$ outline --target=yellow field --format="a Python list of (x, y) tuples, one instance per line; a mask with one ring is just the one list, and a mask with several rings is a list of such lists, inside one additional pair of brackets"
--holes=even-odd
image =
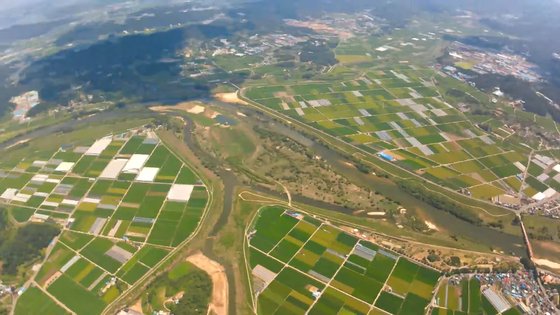
[(457, 62), (456, 61), (455, 66), (463, 69), (468, 70), (472, 69), (474, 65), (472, 62), (467, 61), (463, 61), (461, 62)]
[(369, 62), (373, 60), (371, 56), (363, 55), (337, 55), (336, 57), (339, 62), (343, 64), (353, 64), (358, 63)]
[(497, 187), (490, 184), (483, 184), (470, 189), (470, 190), (472, 194), (475, 198), (485, 199), (489, 199), (495, 196), (505, 193), (506, 192)]

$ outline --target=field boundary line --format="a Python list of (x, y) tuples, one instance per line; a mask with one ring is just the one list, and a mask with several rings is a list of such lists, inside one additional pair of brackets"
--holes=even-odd
[[(397, 264), (398, 260), (403, 259), (403, 258), (420, 267), (430, 269), (442, 274), (442, 271), (404, 255), (397, 253), (398, 258), (395, 262), (390, 273), (373, 303), (370, 303), (345, 292), (340, 289), (330, 285), (330, 283), (336, 275), (336, 272), (328, 283), (300, 270), (288, 264), (294, 259), (297, 253), (286, 263), (249, 244), (248, 247), (253, 249), (283, 265), (282, 269), (275, 275), (277, 275), (287, 268), (289, 268), (306, 276), (325, 285), (324, 291), (329, 287), (351, 298), (370, 306), (370, 311), (374, 308), (389, 314), (389, 313), (378, 308), (374, 305), (385, 287)], [(262, 206), (256, 211), (248, 225), (247, 224), (248, 229), (252, 227), (255, 219), (264, 207), (277, 205), (275, 206), (288, 207), (280, 203), (273, 204)], [(331, 226), (339, 231), (343, 233), (348, 233), (339, 227), (328, 224), (321, 220), (321, 224), (314, 232), (306, 242), (306, 244), (323, 225)], [(303, 213), (307, 216), (313, 216), (310, 212), (300, 209), (295, 206), (289, 208), (291, 209)], [(329, 219), (327, 215), (319, 214), (322, 219), (327, 219), (330, 221), (337, 221), (337, 219)], [(365, 240), (366, 241), (377, 245), (384, 250), (393, 251), (379, 244)], [(345, 222), (338, 220), (340, 224), (352, 225), (352, 223)], [(247, 258), (245, 262), (246, 267), (250, 266), (250, 262)], [(362, 239), (358, 236), (358, 242), (353, 246), (355, 247)], [(337, 271), (337, 274), (344, 265), (343, 262)], [(305, 246), (305, 242), (298, 251), (298, 252)], [(258, 304), (258, 295), (256, 295), (257, 302), (253, 302)], [(247, 233), (244, 237), (247, 239)], [(310, 309), (314, 303), (308, 308)]]
[[(372, 307), (374, 306), (378, 299), (381, 294), (384, 290), (387, 285), (387, 284), (397, 265), (399, 260), (405, 256), (399, 256), (392, 268), (384, 283), (382, 288), (376, 297), (373, 303), (372, 302)], [(404, 302), (404, 299), (403, 300)], [(371, 309), (370, 310), (371, 312)]]
[[(307, 314), (308, 313), (322, 296), (329, 287), (331, 287), (331, 282), (336, 279), (335, 278), (336, 276), (344, 266), (352, 254), (356, 247), (359, 243), (359, 238), (352, 248), (336, 271), (330, 279), (326, 284), (325, 290), (322, 291), (319, 297), (315, 299), (309, 308), (309, 311), (305, 313)], [(371, 311), (371, 307), (370, 305), (370, 309)], [(358, 300), (360, 299), (355, 298)]]
[(60, 306), (71, 314), (76, 315), (78, 314), (76, 313), (70, 309), (63, 303), (56, 298), (56, 297), (46, 290), (40, 286), (34, 281), (33, 282), (34, 286), (40, 290), (45, 294), (58, 305)]
[(173, 259), (176, 254), (183, 250), (185, 246), (189, 244), (192, 239), (198, 235), (208, 216), (209, 209), (213, 206), (214, 202), (213, 189), (206, 177), (201, 175), (191, 164), (185, 161), (186, 159), (179, 155), (167, 145), (163, 139), (158, 134), (158, 138), (161, 142), (168, 150), (172, 154), (190, 168), (193, 172), (204, 184), (208, 193), (208, 201), (205, 207), (203, 214), (197, 227), (187, 238), (171, 251), (145, 274), (132, 285), (117, 298), (105, 307), (105, 308), (101, 314), (103, 315), (112, 314), (108, 311), (113, 311), (112, 308), (116, 306), (127, 298), (129, 293), (134, 291), (138, 287), (146, 284), (144, 282), (157, 271), (162, 266), (169, 261)]

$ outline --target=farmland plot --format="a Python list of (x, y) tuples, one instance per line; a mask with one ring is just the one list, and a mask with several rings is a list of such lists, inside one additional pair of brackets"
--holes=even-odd
[(257, 297), (259, 314), (353, 314), (373, 314), (384, 311), (393, 314), (422, 314), (430, 301), (440, 276), (438, 271), (417, 264), (391, 251), (347, 233), (332, 225), (282, 207), (275, 206), (261, 209), (255, 219), (249, 238), (249, 259), (247, 263), (252, 270), (254, 290)]

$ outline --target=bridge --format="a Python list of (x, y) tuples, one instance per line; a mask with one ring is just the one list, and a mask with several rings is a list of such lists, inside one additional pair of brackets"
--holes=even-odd
[(518, 213), (518, 217), (523, 235), (524, 241), (527, 248), (528, 257), (532, 262), (533, 256), (534, 258), (533, 251), (527, 232), (521, 217)]

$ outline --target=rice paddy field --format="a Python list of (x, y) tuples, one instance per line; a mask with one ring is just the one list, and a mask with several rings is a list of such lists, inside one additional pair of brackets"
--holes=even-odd
[(253, 277), (253, 286), (257, 299), (258, 314), (424, 314), (440, 277), (439, 272), (426, 266), (422, 266), (375, 244), (362, 240), (318, 219), (288, 210), (282, 207), (266, 207), (260, 210), (249, 237), (249, 263)]
[[(539, 197), (538, 192), (550, 196), (560, 187), (560, 157), (550, 152), (536, 152), (531, 156), (531, 147), (522, 145), (523, 139), (516, 136), (504, 126), (498, 126), (488, 133), (482, 129), (466, 115), (435, 86), (434, 81), (444, 80), (435, 70), (402, 64), (390, 68), (373, 70), (359, 69), (354, 79), (340, 81), (340, 76), (333, 74), (322, 82), (259, 86), (248, 87), (244, 94), (248, 99), (305, 123), (312, 127), (353, 145), (364, 153), (376, 156), (435, 183), (455, 190), (459, 190), (478, 199), (490, 200), (503, 194), (516, 195), (521, 194), (529, 198)], [(529, 172), (524, 174), (528, 166)]]
[(50, 254), (35, 278), (36, 285), (23, 292), (15, 314), (64, 314), (61, 304), (76, 314), (99, 314), (114, 300), (148, 273), (176, 247), (189, 239), (202, 219), (208, 200), (208, 193), (201, 179), (185, 164), (162, 144), (153, 132), (130, 131), (122, 134), (105, 137), (88, 144), (62, 147), (48, 159), (23, 161), (13, 169), (1, 171), (5, 175), (0, 182), (1, 191), (10, 193), (3, 195), (13, 217), (19, 222), (54, 221), (64, 227), (58, 239), (50, 247)]

